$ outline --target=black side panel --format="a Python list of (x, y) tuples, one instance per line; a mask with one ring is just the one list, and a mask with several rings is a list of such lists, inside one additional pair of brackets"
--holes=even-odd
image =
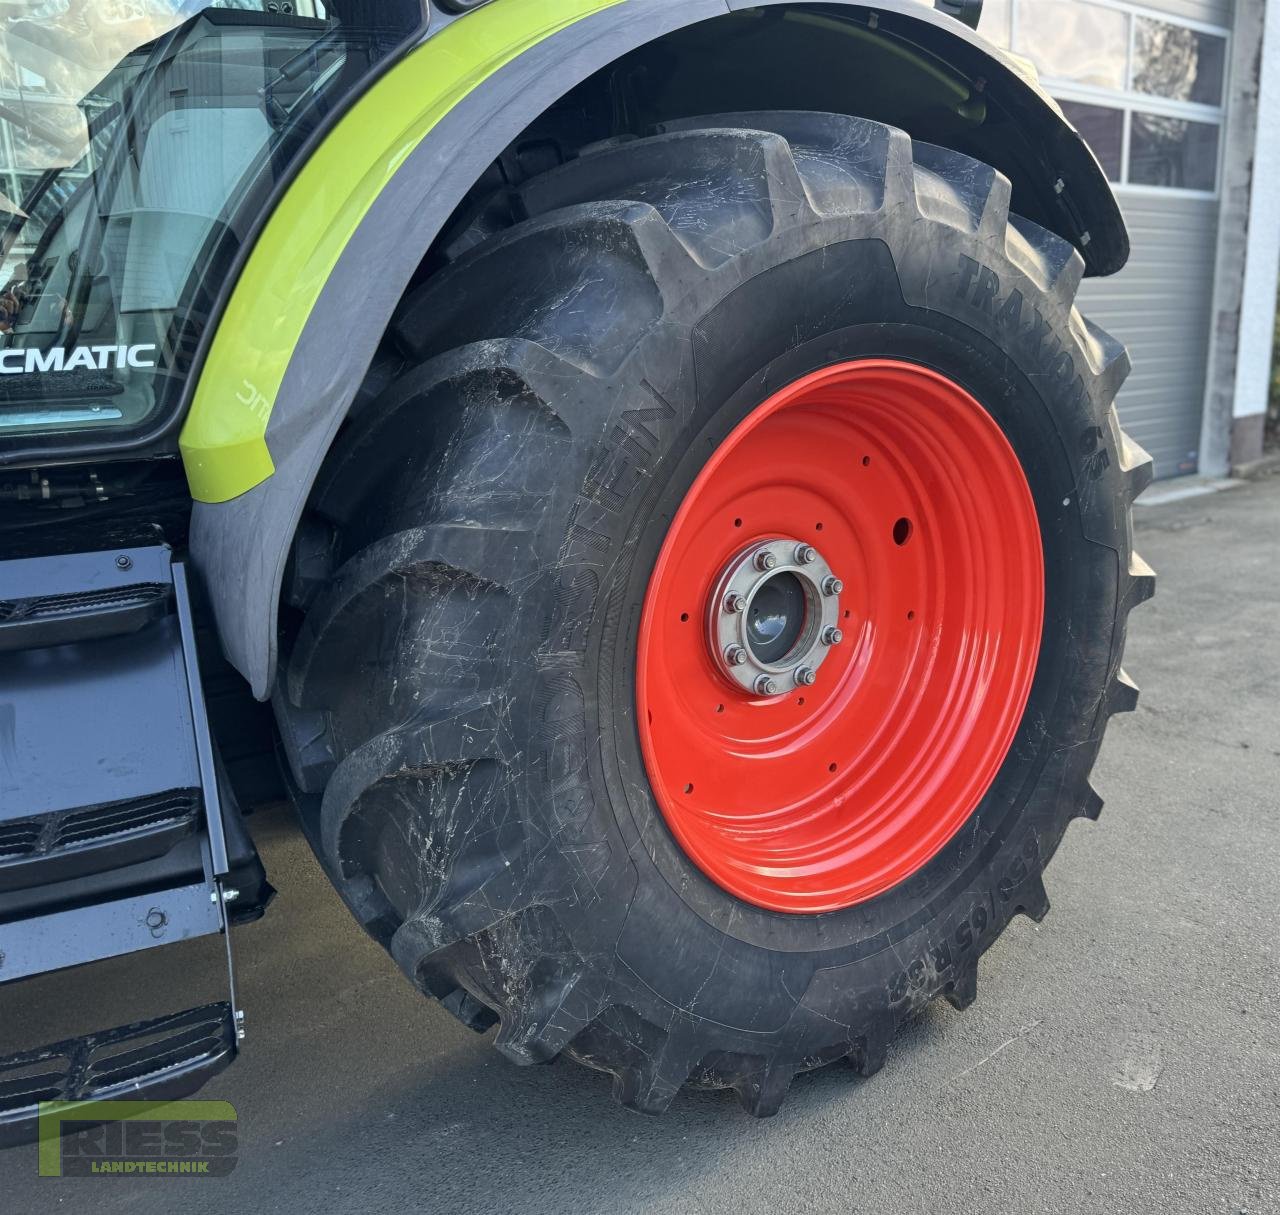
[[(225, 874), (243, 897), (235, 909), (239, 920), (261, 909), (271, 890), (228, 792), (225, 814), (220, 806), (214, 774), (201, 697), (193, 697), (189, 653), (190, 614), (174, 580), (182, 572), (165, 547), (146, 547), (0, 562), (0, 933), (13, 951), (42, 917), (115, 903), (142, 893), (207, 887), (212, 877)], [(50, 945), (46, 969), (93, 959), (95, 951), (81, 940), (65, 951)], [(201, 914), (191, 925), (167, 924), (164, 939), (218, 930), (217, 920)], [(122, 951), (103, 936), (99, 957)]]

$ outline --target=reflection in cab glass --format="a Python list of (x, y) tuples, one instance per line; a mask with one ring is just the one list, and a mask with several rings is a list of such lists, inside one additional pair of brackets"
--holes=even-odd
[(419, 27), (422, 9), (418, 0), (266, 0), (207, 4), (183, 0), (0, 0), (0, 446), (102, 427), (149, 433), (172, 409), (231, 262), (299, 148), (341, 101)]

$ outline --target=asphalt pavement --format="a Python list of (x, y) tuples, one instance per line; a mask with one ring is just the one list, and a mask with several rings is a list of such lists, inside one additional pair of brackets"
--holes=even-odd
[[(958, 1212), (1256, 1215), (1280, 1211), (1280, 691), (1280, 477), (1223, 492), (1139, 510), (1139, 548), (1161, 575), (1157, 599), (1134, 614), (1126, 666), (1144, 690), (1137, 714), (1114, 719), (1094, 781), (1107, 803), (1099, 824), (1074, 823), (1046, 877), (1053, 910), (1040, 927), (1018, 918), (980, 964), (978, 1003), (962, 1014), (939, 1002), (899, 1038), (882, 1073), (865, 1082), (840, 1066), (798, 1079), (780, 1116), (756, 1123), (727, 1094), (683, 1093), (665, 1118), (648, 1120), (613, 1105), (608, 1078), (567, 1063), (520, 1070), (407, 985), (388, 958), (354, 926), (283, 809), (255, 815), (251, 825), (280, 896), (264, 921), (235, 933), (248, 1031), (244, 1056), (203, 1094), (232, 1101), (239, 1113), (239, 1164), (229, 1179), (37, 1179), (34, 1147), (0, 1154), (0, 1212), (396, 1212), (629, 1213)], [(41, 978), (0, 993), (0, 1052), (221, 997), (225, 974), (216, 938)]]

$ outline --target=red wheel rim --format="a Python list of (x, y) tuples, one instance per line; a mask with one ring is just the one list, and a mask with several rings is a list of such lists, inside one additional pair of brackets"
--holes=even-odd
[[(988, 790), (1009, 751), (1033, 681), (1045, 609), (1043, 557), (1035, 508), (1022, 466), (993, 417), (964, 389), (933, 371), (901, 361), (867, 360), (829, 367), (792, 383), (753, 411), (714, 453), (686, 495), (660, 551), (646, 595), (638, 642), (637, 702), (643, 760), (665, 821), (688, 856), (708, 877), (741, 900), (779, 912), (813, 913), (843, 909), (881, 894), (922, 868), (957, 833)], [(752, 544), (780, 538), (813, 546), (845, 585), (838, 601), (842, 641), (826, 651), (815, 684), (763, 696), (732, 682), (714, 636), (726, 569)]]

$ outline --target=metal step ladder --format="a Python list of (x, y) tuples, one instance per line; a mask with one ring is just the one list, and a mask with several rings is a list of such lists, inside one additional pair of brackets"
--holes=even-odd
[(188, 1095), (234, 1060), (245, 1032), (236, 989), (230, 925), (259, 915), (273, 893), (229, 793), (221, 790), (201, 684), (187, 571), (165, 546), (0, 561), (0, 1025), (6, 985), (35, 975), (216, 933), (226, 940), (228, 1000), (0, 1058), (0, 1147), (35, 1138), (40, 1102), (96, 1099), (171, 1098)]

